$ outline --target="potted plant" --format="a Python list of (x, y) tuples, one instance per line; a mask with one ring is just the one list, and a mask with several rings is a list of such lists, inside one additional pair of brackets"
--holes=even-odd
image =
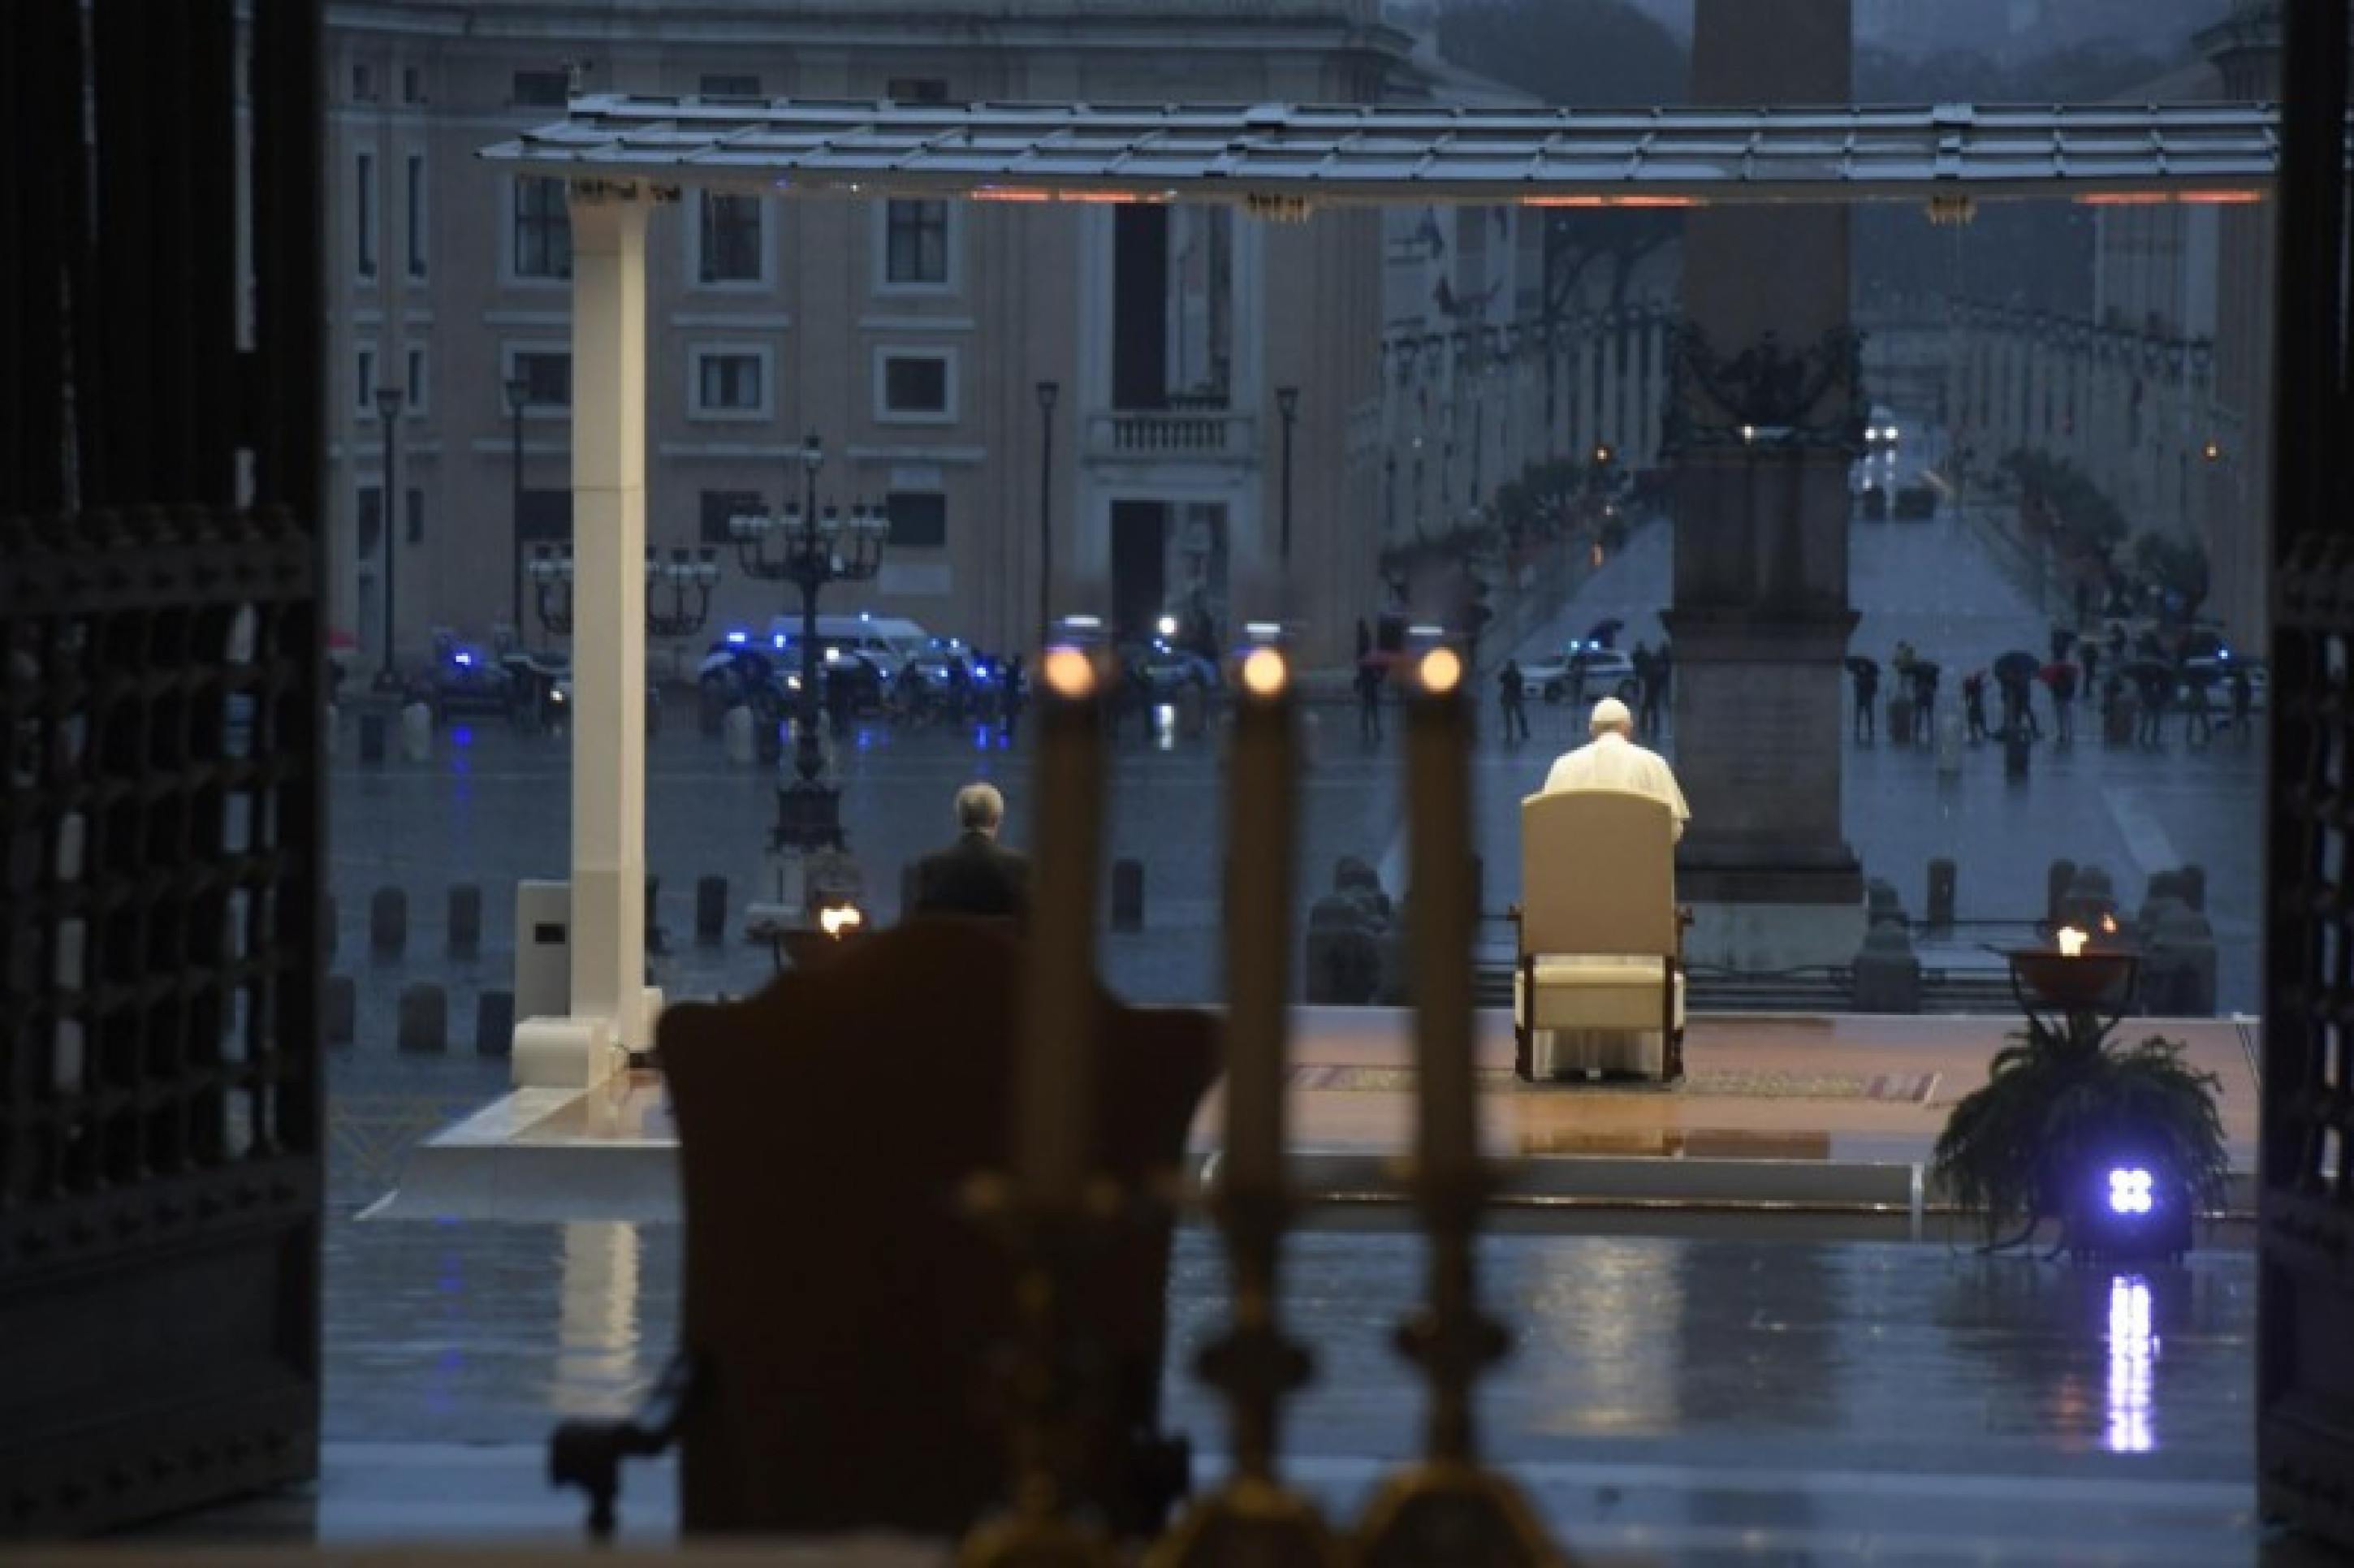
[[(2221, 1199), (2229, 1157), (2216, 1100), (2221, 1080), (2183, 1062), (2184, 1046), (2155, 1035), (2132, 1045), (2116, 1042), (2116, 1022), (2082, 1011), (2050, 1019), (2029, 1014), (2028, 1027), (1994, 1056), (1988, 1082), (1956, 1104), (1934, 1150), (1934, 1173), (1957, 1203), (1983, 1214), (1988, 1251), (2029, 1241), (2046, 1219), (2062, 1223), (2061, 1247), (2083, 1256), (2104, 1250), (2103, 1203), (2128, 1219), (2137, 1212), (2165, 1220), (2163, 1252), (2188, 1250), (2191, 1213)], [(2139, 1176), (2141, 1189), (2105, 1190)], [(2013, 1222), (2021, 1228), (2006, 1241), (1996, 1239)]]

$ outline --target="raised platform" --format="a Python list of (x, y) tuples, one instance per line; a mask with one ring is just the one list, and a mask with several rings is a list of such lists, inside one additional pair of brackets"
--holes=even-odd
[[(1925, 1172), (1950, 1104), (1983, 1081), (1988, 1061), (2013, 1021), (2006, 1017), (1708, 1016), (1693, 1019), (1687, 1038), (1688, 1081), (1678, 1086), (1517, 1083), (1508, 1015), (1490, 1010), (1479, 1015), (1482, 1137), (1504, 1182), (1501, 1222), (1639, 1230), (1711, 1213), (1797, 1233), (1944, 1239), (1948, 1231)], [(640, 1073), (591, 1090), (518, 1089), (420, 1144), (409, 1157), (399, 1189), (366, 1212), (370, 1219), (675, 1220), (675, 1135), (659, 1075)], [(1412, 1013), (1388, 1009), (1299, 1009), (1295, 1014), (1291, 1174), (1327, 1224), (1386, 1210), (1402, 1222), (1399, 1161), (1413, 1136)], [(2237, 1170), (2254, 1170), (2257, 1108), (2253, 1056), (2239, 1025), (2218, 1020), (2141, 1020), (2128, 1026), (2186, 1042), (2193, 1063), (2223, 1081), (2222, 1111)], [(1214, 1179), (1224, 1115), (1214, 1091), (1193, 1130), (1194, 1180)]]

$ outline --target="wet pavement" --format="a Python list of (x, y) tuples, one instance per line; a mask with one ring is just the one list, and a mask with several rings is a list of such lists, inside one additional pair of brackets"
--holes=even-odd
[[(1527, 1489), (1553, 1528), (1577, 1547), (1672, 1563), (2157, 1563), (2216, 1565), (2256, 1561), (2250, 1432), (2254, 1268), (2245, 1255), (2223, 1254), (2137, 1274), (1917, 1247), (1501, 1234), (1480, 1247), (1487, 1302), (1511, 1327), (1512, 1355), (1481, 1387), (1484, 1448)], [(680, 1234), (673, 1226), (344, 1224), (329, 1232), (326, 1361), (327, 1476), (318, 1487), (175, 1523), (172, 1539), (568, 1539), (578, 1504), (544, 1488), (538, 1446), (558, 1418), (623, 1412), (662, 1365), (675, 1335)], [(1381, 1472), (1416, 1452), (1424, 1406), (1417, 1377), (1391, 1349), (1392, 1328), (1420, 1293), (1422, 1247), (1403, 1234), (1310, 1233), (1292, 1241), (1284, 1296), (1290, 1330), (1315, 1351), (1318, 1378), (1287, 1412), (1286, 1469), (1337, 1517), (1351, 1518)], [(1194, 1438), (1200, 1480), (1221, 1473), (1223, 1415), (1188, 1370), (1192, 1351), (1224, 1325), (1224, 1265), (1213, 1236), (1187, 1226), (1176, 1238), (1165, 1425)], [(676, 1523), (668, 1464), (633, 1467), (622, 1508), (630, 1534), (660, 1538)]]

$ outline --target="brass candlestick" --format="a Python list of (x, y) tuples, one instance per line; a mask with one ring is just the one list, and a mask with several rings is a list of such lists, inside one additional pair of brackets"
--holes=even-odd
[(1119, 1191), (1109, 1181), (1091, 1182), (1078, 1206), (1057, 1205), (1024, 1196), (1017, 1183), (998, 1176), (975, 1181), (968, 1193), (968, 1207), (994, 1231), (1014, 1262), (1016, 1327), (1003, 1369), (1001, 1391), (1008, 1404), (1013, 1479), (1011, 1507), (977, 1526), (958, 1547), (958, 1568), (1118, 1568), (1123, 1561), (1108, 1531), (1073, 1508), (1081, 1446), (1094, 1404), (1105, 1395), (1092, 1348), (1068, 1308), (1074, 1282), (1109, 1239), (1122, 1209)]
[(1478, 1307), (1472, 1244), (1493, 1179), (1479, 1150), (1470, 969), (1474, 895), (1470, 887), (1469, 724), (1463, 661), (1443, 646), (1424, 656), (1409, 708), (1407, 749), (1411, 836), (1409, 916), (1416, 1013), (1417, 1133), (1414, 1186), (1429, 1240), (1430, 1300), (1399, 1330), (1399, 1348), (1424, 1371), (1432, 1390), (1426, 1457), (1385, 1482), (1359, 1524), (1356, 1552), (1367, 1568), (1555, 1568), (1570, 1560), (1550, 1541), (1518, 1489), (1477, 1460), (1471, 1400), (1474, 1380), (1507, 1351), (1503, 1330)]
[(1146, 1557), (1147, 1568), (1338, 1568), (1347, 1561), (1338, 1540), (1310, 1499), (1283, 1486), (1275, 1474), (1280, 1400), (1310, 1381), (1313, 1365), (1308, 1353), (1281, 1331), (1277, 1307), (1278, 1251), (1291, 1206), (1278, 1185), (1218, 1192), (1210, 1204), (1227, 1243), (1233, 1283), (1234, 1317), (1227, 1333), (1204, 1350), (1197, 1364), (1201, 1376), (1225, 1393), (1231, 1410), (1235, 1469), (1225, 1484), (1199, 1500)]
[(1400, 1351), (1421, 1367), (1431, 1384), (1431, 1404), (1425, 1458), (1384, 1481), (1362, 1519), (1356, 1535), (1357, 1561), (1366, 1568), (1571, 1568), (1574, 1561), (1551, 1541), (1525, 1498), (1506, 1477), (1479, 1463), (1470, 1399), (1475, 1377), (1507, 1353), (1502, 1328), (1478, 1308), (1472, 1244), (1491, 1182), (1482, 1172), (1450, 1178), (1418, 1175), (1416, 1183), (1429, 1237), (1431, 1301), (1397, 1330)]

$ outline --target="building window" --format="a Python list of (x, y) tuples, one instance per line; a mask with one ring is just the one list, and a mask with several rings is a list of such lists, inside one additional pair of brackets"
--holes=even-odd
[(424, 492), (420, 489), (411, 487), (405, 491), (405, 528), (407, 542), (412, 546), (422, 544), (424, 533)]
[(372, 67), (366, 63), (355, 62), (351, 69), (351, 97), (355, 101), (368, 102), (376, 101), (376, 92)]
[(878, 393), (876, 417), (888, 421), (945, 422), (954, 418), (951, 369), (952, 351), (878, 351)]
[(377, 266), (376, 162), (373, 154), (363, 152), (355, 155), (354, 191), (355, 206), (355, 251), (357, 275), (364, 280), (374, 280)]
[(427, 274), (425, 183), (426, 168), (424, 155), (411, 153), (406, 159), (406, 236), (408, 277), (422, 280)]
[(567, 488), (557, 490), (525, 490), (521, 498), (517, 532), (520, 542), (526, 546), (569, 544), (572, 538), (572, 492)]
[(896, 78), (887, 79), (886, 96), (895, 101), (916, 103), (944, 103), (948, 101), (948, 90), (945, 79), (916, 78)]
[(690, 411), (697, 417), (746, 418), (765, 417), (769, 411), (767, 399), (766, 351), (756, 348), (698, 348), (690, 350)]
[(523, 176), (514, 185), (513, 272), (519, 279), (568, 280), (573, 269), (564, 182), (553, 177)]
[(418, 104), (424, 101), (421, 69), (414, 65), (403, 67), (402, 75), (402, 97), (404, 103)]
[(759, 492), (705, 490), (700, 493), (700, 542), (706, 546), (726, 546), (733, 542), (729, 525), (732, 518), (738, 515), (764, 513), (767, 509), (766, 500)]
[(885, 280), (887, 285), (945, 287), (949, 281), (949, 209), (947, 201), (917, 200), (894, 200), (885, 203)]
[(699, 94), (705, 97), (758, 97), (761, 95), (760, 79), (757, 74), (704, 74), (699, 80)]
[(427, 372), (427, 354), (424, 346), (411, 345), (406, 349), (406, 388), (405, 409), (412, 417), (422, 417), (428, 409), (429, 385)]
[(571, 402), (571, 358), (568, 351), (546, 349), (510, 349), (507, 354), (506, 378), (522, 380), (526, 388), (525, 405), (527, 410), (548, 411), (568, 409)]
[(369, 417), (376, 416), (375, 393), (376, 384), (376, 354), (373, 345), (362, 345), (355, 349), (355, 409), (360, 415)]
[(379, 485), (365, 485), (356, 490), (355, 529), (355, 554), (358, 558), (366, 559), (379, 555), (382, 540), (382, 491)]
[(566, 70), (521, 70), (512, 74), (511, 102), (516, 106), (541, 107), (564, 107), (568, 99), (568, 78)]
[(939, 548), (947, 544), (945, 495), (938, 492), (890, 492), (885, 494), (885, 506), (891, 526), (889, 544), (892, 548)]
[(758, 196), (704, 194), (699, 198), (697, 278), (701, 284), (757, 283), (763, 280), (763, 205)]

